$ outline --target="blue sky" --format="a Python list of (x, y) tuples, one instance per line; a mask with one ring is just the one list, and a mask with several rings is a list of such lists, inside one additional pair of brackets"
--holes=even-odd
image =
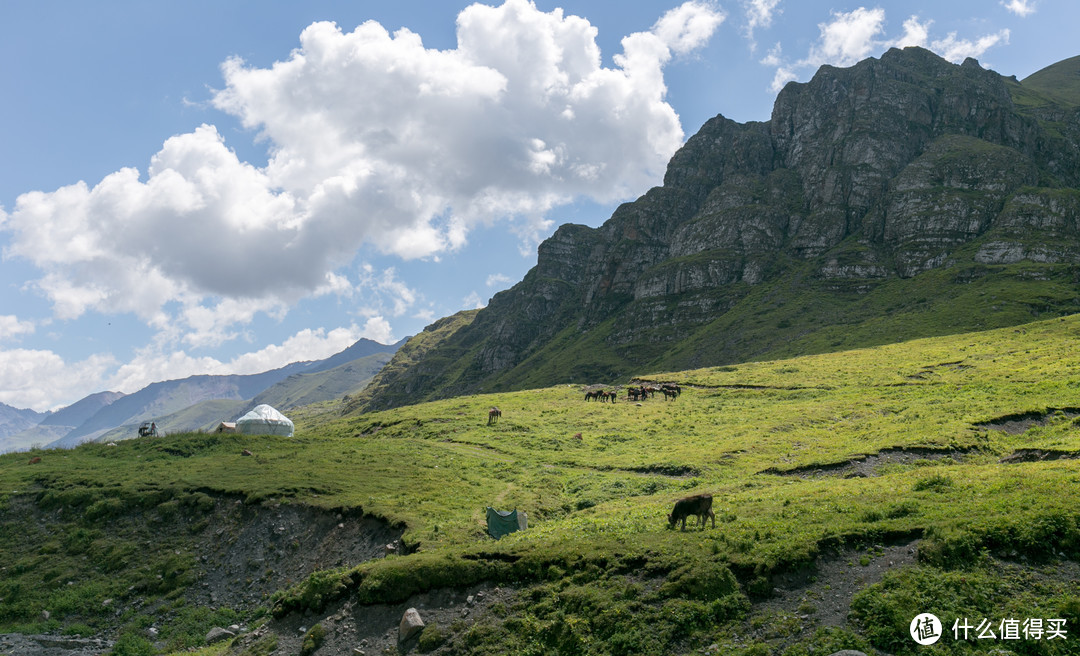
[(0, 3), (0, 364), (0, 402), (45, 411), (106, 389), (131, 393), (151, 382), (202, 373), (252, 373), (337, 352), (364, 336), (387, 343), (415, 333), (437, 318), (486, 303), (493, 294), (516, 283), (535, 262), (536, 245), (563, 222), (600, 225), (617, 205), (659, 183), (670, 154), (709, 118), (719, 113), (739, 121), (768, 119), (776, 92), (788, 81), (807, 81), (820, 64), (847, 66), (896, 46), (923, 45), (958, 63), (969, 55), (998, 72), (1020, 78), (1076, 54), (1080, 6), (1069, 0), (844, 3), (809, 0), (731, 0), (720, 2), (433, 2), (72, 2)]

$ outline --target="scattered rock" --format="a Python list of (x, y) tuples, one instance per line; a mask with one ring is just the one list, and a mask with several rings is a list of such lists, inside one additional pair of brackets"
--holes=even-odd
[(50, 612), (47, 610), (43, 610), (41, 613), (41, 617), (43, 621), (48, 621), (50, 618)]
[(415, 608), (409, 608), (403, 615), (399, 628), (399, 635), (398, 637), (399, 643), (403, 643), (416, 636), (423, 630), (424, 624), (418, 612)]
[(242, 456), (252, 456), (253, 454), (250, 450), (246, 449), (245, 448), (242, 452)]

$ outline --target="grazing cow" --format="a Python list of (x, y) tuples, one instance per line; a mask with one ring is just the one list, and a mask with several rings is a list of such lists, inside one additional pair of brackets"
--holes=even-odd
[(715, 515), (712, 510), (712, 495), (706, 493), (681, 499), (676, 502), (673, 511), (668, 518), (670, 528), (674, 528), (681, 519), (682, 525), (681, 529), (685, 531), (687, 517), (693, 515), (698, 518), (698, 525), (704, 528), (705, 517), (711, 517), (714, 530), (715, 528)]
[(488, 425), (492, 425), (492, 424), (497, 422), (499, 418), (501, 418), (502, 414), (500, 409), (496, 407), (493, 407), (489, 410)]

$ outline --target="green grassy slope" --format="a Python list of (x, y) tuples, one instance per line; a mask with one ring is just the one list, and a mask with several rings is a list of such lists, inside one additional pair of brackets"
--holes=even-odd
[(1067, 106), (1080, 106), (1080, 55), (1056, 63), (1040, 70), (1022, 80), (1022, 86), (1048, 96)]
[(373, 377), (366, 389), (345, 399), (346, 411), (357, 411), (368, 407), (370, 400), (370, 390), (381, 389), (388, 401), (397, 404), (427, 400), (417, 397), (414, 389), (404, 389), (398, 385), (387, 385), (384, 381), (393, 379), (400, 372), (407, 369), (423, 374), (432, 370), (439, 370), (448, 362), (465, 362), (469, 360), (456, 350), (450, 349), (434, 357), (431, 352), (441, 346), (460, 329), (471, 324), (480, 310), (467, 310), (443, 318), (428, 326), (420, 333), (412, 337), (395, 353), (393, 358)]
[[(271, 600), (274, 613), (321, 609), (328, 600), (348, 596), (359, 603), (398, 602), (426, 589), (490, 580), (521, 589), (520, 599), (479, 622), (447, 629), (456, 654), (534, 653), (589, 654), (690, 653), (716, 642), (724, 654), (827, 654), (843, 647), (875, 648), (894, 654), (921, 654), (907, 636), (907, 623), (919, 612), (934, 612), (949, 623), (956, 617), (1061, 617), (1080, 622), (1080, 583), (1032, 575), (1080, 557), (1079, 430), (1073, 419), (1080, 410), (1080, 315), (1014, 327), (843, 352), (649, 376), (682, 383), (685, 392), (676, 401), (585, 403), (578, 385), (452, 399), (318, 423), (298, 422), (296, 438), (199, 435), (125, 441), (115, 448), (92, 444), (67, 452), (40, 452), (41, 462), (29, 466), (26, 453), (0, 457), (0, 490), (4, 504), (31, 503), (67, 519), (68, 535), (27, 539), (42, 532), (5, 525), (0, 550), (11, 565), (0, 573), (0, 628), (39, 628), (41, 607), (67, 608), (50, 622), (106, 624), (101, 599), (171, 593), (134, 585), (147, 572), (112, 568), (108, 553), (124, 536), (78, 538), (78, 528), (108, 531), (128, 507), (164, 513), (200, 503), (199, 494), (237, 494), (250, 504), (273, 500), (331, 508), (352, 507), (408, 525), (405, 540), (421, 545), (420, 553), (317, 574)], [(919, 560), (854, 598), (851, 630), (804, 633), (797, 618), (779, 615), (765, 604), (778, 574), (806, 566), (823, 553), (919, 539)], [(716, 530), (671, 532), (664, 521), (674, 499), (705, 490), (715, 496)], [(483, 509), (487, 505), (528, 511), (530, 530), (496, 542), (484, 536)], [(871, 477), (846, 478), (828, 473), (871, 453), (884, 458)], [(198, 580), (199, 565), (185, 556), (174, 558), (174, 588)], [(1074, 653), (1074, 643), (1013, 645), (1021, 653)], [(1015, 435), (993, 427), (1001, 418), (1036, 422)], [(976, 645), (944, 641), (936, 653), (969, 653)], [(71, 579), (86, 601), (63, 606)], [(144, 559), (171, 559), (175, 541), (158, 552), (150, 548)], [(494, 404), (504, 412), (500, 423), (486, 426), (487, 409)], [(1044, 461), (1019, 461), (1037, 448)], [(888, 462), (898, 452), (914, 457)]]
[(268, 404), (282, 411), (295, 407), (324, 401), (340, 399), (344, 396), (361, 392), (372, 379), (392, 357), (393, 353), (375, 353), (328, 370), (308, 374), (304, 373), (294, 375), (272, 386), (257, 396), (249, 405)]

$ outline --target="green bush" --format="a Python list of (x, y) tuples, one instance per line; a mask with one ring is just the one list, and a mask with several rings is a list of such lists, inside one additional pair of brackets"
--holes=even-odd
[(682, 566), (671, 572), (659, 590), (660, 596), (668, 598), (678, 597), (700, 601), (712, 601), (738, 592), (738, 584), (730, 569), (724, 564), (717, 561), (707, 560), (700, 560)]
[(94, 522), (120, 516), (125, 512), (125, 505), (122, 500), (115, 498), (105, 498), (94, 502), (84, 511), (84, 519), (90, 522)]
[(154, 656), (155, 651), (151, 642), (147, 639), (131, 632), (121, 635), (114, 645), (113, 649), (110, 653), (110, 656)]
[(318, 649), (324, 642), (326, 635), (326, 631), (321, 623), (317, 623), (310, 629), (304, 637), (300, 652), (301, 656), (308, 656)]
[(424, 627), (419, 637), (417, 645), (418, 650), (422, 653), (427, 653), (433, 651), (443, 645), (447, 638), (440, 628), (437, 623), (433, 622)]
[(953, 487), (955, 482), (948, 476), (941, 474), (934, 474), (934, 475), (918, 479), (913, 487), (913, 491), (929, 491), (941, 493)]

